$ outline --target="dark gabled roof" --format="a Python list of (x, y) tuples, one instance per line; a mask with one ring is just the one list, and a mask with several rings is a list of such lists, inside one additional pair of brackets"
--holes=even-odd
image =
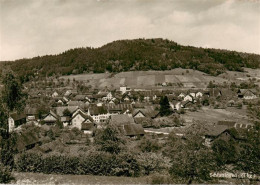
[(125, 124), (127, 125), (123, 125), (122, 127), (118, 128), (123, 131), (124, 135), (129, 136), (133, 136), (144, 135), (144, 130), (141, 124)]
[(77, 115), (81, 115), (84, 119), (83, 123), (86, 119), (90, 119), (93, 123), (93, 118), (87, 115), (80, 111), (76, 113), (72, 118), (73, 120)]
[(53, 120), (45, 120), (46, 117), (48, 117), (48, 115), (52, 115), (57, 121), (59, 117), (54, 111), (50, 110), (50, 112), (43, 118), (45, 122), (49, 122), (47, 121), (53, 122)]
[(206, 134), (204, 135), (212, 137), (216, 137), (225, 131), (229, 129), (229, 127), (225, 125), (210, 125), (212, 126), (208, 126), (207, 129)]
[(59, 116), (63, 116), (63, 114), (64, 110), (68, 109), (70, 112), (71, 113), (72, 113), (78, 109), (80, 107), (76, 106), (63, 106), (61, 107), (56, 107), (55, 110), (57, 115)]
[(37, 135), (35, 134), (37, 133), (29, 132), (25, 132), (21, 133), (18, 137), (17, 142), (17, 149), (20, 151), (24, 149), (25, 149), (25, 147), (36, 143), (39, 142), (39, 139)]
[(86, 95), (76, 95), (74, 98), (74, 100), (80, 101), (81, 100), (85, 100), (86, 99)]
[(68, 106), (75, 106), (84, 107), (85, 105), (86, 104), (82, 101), (71, 101), (67, 102)]
[(83, 123), (82, 122), (81, 127), (82, 125), (81, 130), (93, 130), (95, 128), (95, 124), (93, 123)]
[(141, 125), (145, 124), (152, 123), (152, 119), (151, 118), (143, 117), (136, 117), (138, 118), (134, 118), (135, 123), (138, 124), (143, 124)]
[(255, 95), (257, 94), (257, 91), (254, 89), (239, 89), (238, 92), (240, 95), (244, 95), (245, 93), (250, 92)]
[(95, 115), (104, 114), (108, 113), (108, 111), (106, 107), (104, 106), (100, 106), (100, 107), (96, 105), (93, 105), (89, 107), (90, 116), (91, 115)]
[(145, 106), (144, 108), (138, 109), (134, 109), (133, 112), (133, 117), (135, 116), (140, 112), (146, 117), (155, 118), (159, 113), (159, 111), (155, 110), (156, 109), (152, 106)]
[(37, 115), (37, 109), (35, 108), (27, 108), (25, 112), (26, 112), (26, 115)]
[(234, 121), (218, 121), (217, 125), (221, 125), (228, 126), (230, 128), (235, 127), (236, 122)]
[(19, 120), (27, 118), (25, 117), (27, 116), (23, 113), (17, 114), (19, 113), (14, 113), (9, 116), (15, 120), (13, 121), (18, 121)]
[(135, 122), (134, 121), (133, 117), (126, 114), (121, 114), (117, 115), (112, 115), (110, 120), (110, 124), (116, 125), (118, 126), (127, 124), (131, 124)]

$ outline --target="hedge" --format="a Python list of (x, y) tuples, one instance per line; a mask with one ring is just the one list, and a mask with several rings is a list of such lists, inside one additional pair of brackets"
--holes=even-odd
[(120, 154), (116, 155), (104, 152), (95, 152), (87, 155), (76, 156), (56, 155), (43, 156), (42, 154), (34, 153), (23, 153), (19, 155), (16, 161), (16, 167), (17, 171), (22, 172), (34, 172), (50, 174), (62, 174), (91, 175), (119, 176), (140, 176), (140, 166), (134, 156), (130, 154)]

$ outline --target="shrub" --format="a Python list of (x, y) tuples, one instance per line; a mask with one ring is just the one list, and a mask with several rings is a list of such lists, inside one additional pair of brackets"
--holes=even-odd
[(22, 172), (34, 172), (50, 174), (64, 174), (91, 175), (122, 176), (140, 176), (140, 166), (134, 156), (126, 153), (117, 155), (104, 152), (94, 152), (87, 155), (72, 156), (64, 155), (50, 155), (45, 157), (40, 154), (34, 153), (24, 153), (18, 156), (16, 163), (16, 167), (17, 171)]
[(160, 146), (157, 140), (153, 140), (146, 137), (144, 137), (141, 141), (139, 145), (140, 148), (142, 152), (155, 152), (159, 150), (160, 150), (161, 147)]
[(14, 178), (11, 174), (10, 169), (8, 167), (4, 166), (1, 164), (0, 165), (0, 183), (5, 183), (3, 184), (10, 183), (13, 179), (14, 181)]

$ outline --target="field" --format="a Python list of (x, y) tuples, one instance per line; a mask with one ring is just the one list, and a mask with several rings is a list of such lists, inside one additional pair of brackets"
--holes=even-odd
[(102, 176), (82, 175), (55, 175), (51, 174), (33, 173), (14, 173), (14, 175), (16, 179), (16, 184), (68, 184), (76, 184), (74, 185), (83, 184), (148, 184), (149, 182), (149, 176), (143, 177), (136, 177), (138, 178), (130, 177), (122, 177)]
[(248, 119), (247, 117), (246, 110), (244, 109), (229, 108), (223, 109), (216, 109), (205, 107), (202, 108), (202, 109), (195, 112), (192, 112), (188, 111), (181, 117), (187, 122), (192, 122), (193, 120), (203, 122), (201, 123), (206, 122), (210, 124), (216, 123), (219, 121), (225, 121), (223, 120), (231, 121), (235, 121), (238, 123), (248, 123)]
[[(210, 76), (204, 73), (194, 70), (188, 70), (177, 68), (177, 69), (165, 71), (142, 71), (122, 72), (114, 75), (109, 73), (95, 74), (86, 74), (65, 76), (61, 76), (60, 78), (73, 80), (74, 79), (78, 81), (83, 81), (86, 85), (90, 85), (96, 88), (102, 88), (106, 87), (113, 88), (118, 88), (121, 86), (125, 85), (132, 88), (145, 88), (149, 89), (154, 88), (163, 88), (160, 86), (158, 87), (158, 84), (167, 83), (172, 83), (175, 89), (178, 83), (182, 83), (184, 86), (184, 88), (204, 88), (208, 85), (209, 81), (214, 81), (220, 83), (222, 83), (227, 80), (221, 77), (216, 77)], [(168, 87), (163, 87), (166, 88)]]

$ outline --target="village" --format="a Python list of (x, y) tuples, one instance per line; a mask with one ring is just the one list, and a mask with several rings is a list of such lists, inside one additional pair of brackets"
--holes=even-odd
[[(121, 86), (117, 89), (94, 89), (83, 85), (73, 79), (73, 83), (68, 81), (66, 85), (57, 82), (54, 88), (47, 87), (39, 88), (40, 87), (30, 88), (28, 92), (28, 100), (24, 112), (11, 114), (8, 120), (10, 132), (16, 132), (21, 134), (19, 141), (19, 150), (24, 151), (35, 147), (44, 153), (55, 150), (57, 140), (46, 139), (46, 137), (35, 133), (27, 134), (23, 133), (23, 127), (27, 128), (30, 124), (39, 127), (47, 131), (57, 127), (67, 130), (77, 130), (81, 133), (76, 144), (82, 143), (88, 138), (93, 141), (96, 131), (111, 125), (116, 126), (122, 134), (129, 138), (137, 139), (145, 135), (149, 137), (155, 136), (163, 140), (173, 131), (179, 136), (183, 136), (188, 128), (192, 125), (199, 125), (205, 129), (205, 143), (210, 146), (210, 143), (223, 135), (227, 136), (229, 128), (244, 129), (249, 129), (254, 125), (249, 120), (246, 113), (246, 106), (251, 102), (257, 102), (259, 99), (259, 91), (255, 88), (241, 89), (238, 87), (216, 85), (211, 80), (205, 89), (187, 89), (183, 90), (167, 89), (136, 89), (125, 86)], [(161, 114), (161, 102), (162, 98), (166, 98), (169, 106), (170, 114), (165, 115)], [(60, 143), (71, 142), (66, 140)], [(160, 86), (168, 85), (165, 83)], [(72, 84), (69, 88), (68, 84)]]

